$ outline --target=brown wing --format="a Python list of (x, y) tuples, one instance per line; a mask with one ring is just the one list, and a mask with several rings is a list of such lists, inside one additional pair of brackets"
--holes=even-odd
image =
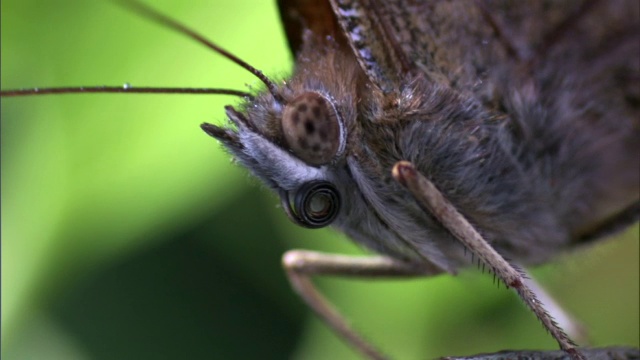
[(292, 50), (296, 53), (301, 48), (303, 30), (308, 29), (316, 35), (333, 37), (340, 43), (348, 45), (371, 82), (387, 93), (398, 91), (409, 73), (423, 73), (434, 81), (462, 88), (472, 86), (481, 79), (487, 66), (503, 60), (507, 52), (501, 43), (494, 40), (498, 37), (477, 6), (467, 1), (432, 2), (411, 0), (384, 1), (380, 0), (279, 0), (280, 11), (286, 33)]
[(392, 33), (387, 20), (393, 14), (385, 2), (372, 0), (279, 0), (280, 13), (290, 46), (295, 54), (300, 50), (303, 40), (302, 34), (305, 29), (309, 29), (318, 38), (329, 36), (349, 48), (372, 83), (386, 92), (396, 90), (401, 86), (402, 75), (410, 67), (400, 48), (397, 47), (394, 39), (389, 37)]
[(349, 46), (371, 82), (386, 92), (391, 92), (401, 87), (406, 74), (420, 72), (425, 74), (434, 81), (463, 88), (474, 84), (487, 66), (503, 60), (508, 52), (500, 42), (494, 40), (499, 37), (484, 17), (479, 7), (467, 1), (418, 1), (414, 0), (396, 1), (368, 0), (279, 0), (280, 13), (291, 49), (297, 53), (302, 45), (303, 30), (307, 29), (320, 37), (330, 36)]
[[(503, 11), (494, 9), (494, 4), (486, 4), (482, 1), (473, 2), (466, 0), (436, 1), (416, 0), (387, 1), (380, 0), (360, 0), (367, 13), (373, 20), (375, 39), (368, 41), (364, 51), (376, 55), (376, 59), (383, 59), (385, 55), (392, 60), (380, 61), (382, 71), (398, 76), (401, 84), (408, 74), (422, 74), (433, 82), (457, 89), (462, 92), (473, 92), (484, 98), (488, 98), (494, 86), (489, 69), (494, 68), (511, 60), (516, 56), (509, 41), (501, 32), (500, 24), (495, 23), (494, 16), (499, 16)], [(518, 2), (509, 2), (500, 5), (507, 8)], [(378, 44), (384, 50), (379, 52), (374, 51)], [(350, 2), (346, 0), (331, 0), (336, 3)], [(343, 26), (348, 35), (349, 28)]]
[[(407, 73), (423, 73), (432, 81), (444, 84), (464, 92), (472, 92), (485, 101), (491, 101), (495, 78), (497, 67), (517, 63), (533, 63), (544, 58), (552, 48), (573, 48), (579, 44), (579, 50), (592, 49), (607, 41), (604, 35), (615, 36), (617, 30), (621, 36), (628, 21), (621, 18), (624, 14), (601, 13), (600, 9), (628, 8), (631, 0), (621, 0), (619, 6), (596, 1), (567, 0), (563, 1), (528, 1), (480, 0), (473, 2), (466, 0), (438, 1), (407, 0), (279, 0), (280, 12), (291, 48), (295, 53), (301, 48), (303, 28), (310, 29), (314, 34), (333, 37), (342, 43), (348, 44), (372, 83), (389, 93), (401, 87)], [(617, 25), (611, 22), (613, 15), (623, 22)], [(605, 20), (598, 24), (598, 16)], [(565, 46), (571, 42), (575, 46)]]
[(291, 49), (295, 56), (300, 51), (303, 41), (303, 31), (306, 29), (321, 37), (329, 36), (343, 38), (335, 16), (328, 0), (278, 0), (278, 4), (280, 15), (287, 38)]

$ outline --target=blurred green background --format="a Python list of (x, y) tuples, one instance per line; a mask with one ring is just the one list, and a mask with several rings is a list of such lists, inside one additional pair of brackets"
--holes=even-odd
[[(305, 248), (344, 253), (361, 253), (342, 236), (331, 230), (305, 230), (292, 225), (277, 207), (278, 199), (231, 161), (218, 144), (197, 128), (202, 121), (225, 123), (223, 105), (236, 103), (238, 99), (220, 96), (138, 95), (66, 95), (58, 96), (2, 99), (1, 145), (2, 175), (2, 358), (7, 359), (329, 359), (359, 358), (310, 314), (290, 289), (280, 266), (280, 255), (289, 248)], [(3, 0), (1, 4), (2, 88), (86, 85), (224, 87), (240, 89), (257, 81), (240, 68), (199, 45), (105, 1), (68, 1)], [(553, 341), (512, 293), (495, 287), (490, 277), (471, 269), (455, 278), (444, 276), (428, 280), (374, 282), (332, 279), (319, 279), (321, 288), (368, 338), (399, 360), (494, 351), (509, 348), (556, 348)], [(565, 257), (534, 272), (555, 296), (585, 324), (595, 345), (623, 344), (639, 346), (638, 225), (621, 237)], [(273, 1), (161, 1), (153, 1), (153, 6), (196, 29), (271, 76), (284, 77), (290, 71), (292, 62)]]

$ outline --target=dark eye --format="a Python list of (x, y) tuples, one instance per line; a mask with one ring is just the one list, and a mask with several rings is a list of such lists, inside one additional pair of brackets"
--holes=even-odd
[(342, 122), (332, 102), (320, 94), (312, 92), (306, 92), (289, 102), (284, 109), (282, 119), (282, 126), (284, 137), (292, 153), (306, 163), (315, 166), (319, 166), (327, 164), (344, 151), (345, 143), (345, 137)]
[(307, 182), (296, 191), (293, 201), (293, 212), (290, 211), (288, 199), (284, 201), (285, 209), (292, 220), (302, 226), (310, 228), (319, 228), (329, 225), (336, 217), (340, 209), (340, 197), (338, 192), (334, 185), (329, 182), (320, 180)]

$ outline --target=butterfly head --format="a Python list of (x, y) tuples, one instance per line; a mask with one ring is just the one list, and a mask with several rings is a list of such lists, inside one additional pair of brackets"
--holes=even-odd
[(315, 90), (297, 91), (287, 85), (283, 85), (281, 102), (266, 94), (248, 102), (238, 111), (232, 107), (227, 107), (227, 114), (236, 129), (219, 127), (209, 124), (203, 124), (203, 129), (210, 135), (221, 141), (240, 163), (244, 165), (271, 187), (280, 195), (283, 207), (288, 216), (297, 224), (311, 228), (318, 228), (331, 224), (340, 213), (344, 189), (339, 189), (336, 169), (344, 160), (347, 141), (347, 127), (334, 99), (324, 92)]
[[(284, 211), (294, 223), (309, 228), (318, 228), (333, 224), (357, 242), (372, 250), (405, 259), (423, 258), (400, 234), (396, 227), (416, 228), (414, 209), (404, 205), (406, 193), (391, 178), (391, 164), (399, 159), (394, 140), (397, 129), (402, 129), (396, 122), (386, 121), (383, 95), (368, 79), (353, 56), (344, 51), (338, 51), (339, 44), (329, 41), (310, 52), (302, 51), (297, 58), (297, 66), (291, 79), (257, 95), (236, 108), (225, 108), (232, 127), (222, 127), (209, 124), (202, 124), (203, 130), (223, 143), (236, 160), (279, 194)], [(411, 236), (425, 238), (421, 229), (411, 230)], [(410, 104), (412, 98), (405, 96)], [(366, 120), (373, 118), (381, 121)]]

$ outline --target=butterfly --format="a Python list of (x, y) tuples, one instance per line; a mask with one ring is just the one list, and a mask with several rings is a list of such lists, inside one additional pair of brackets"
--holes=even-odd
[[(507, 137), (514, 123), (504, 114), (513, 113), (513, 109), (484, 113), (481, 107), (496, 106), (492, 110), (514, 106), (515, 99), (504, 100), (506, 96), (497, 91), (493, 71), (486, 68), (488, 64), (507, 64), (501, 75), (514, 82), (508, 75), (519, 74), (528, 70), (513, 70), (505, 59), (512, 55), (516, 65), (531, 49), (518, 49), (500, 28), (501, 16), (494, 18), (480, 5), (473, 11), (466, 13), (470, 20), (461, 34), (468, 37), (469, 43), (481, 43), (487, 47), (478, 51), (478, 57), (455, 58), (463, 63), (468, 60), (473, 64), (467, 69), (446, 56), (463, 54), (468, 44), (461, 41), (451, 50), (438, 50), (437, 41), (454, 46), (446, 37), (434, 39), (435, 34), (442, 36), (442, 29), (449, 25), (446, 17), (431, 16), (434, 23), (439, 18), (445, 25), (422, 24), (427, 28), (422, 32), (431, 42), (421, 39), (397, 43), (391, 46), (387, 43), (380, 48), (371, 47), (369, 41), (376, 42), (376, 36), (389, 36), (389, 29), (407, 24), (393, 23), (385, 11), (380, 14), (364, 11), (354, 2), (332, 12), (342, 14), (342, 30), (351, 29), (354, 33), (346, 32), (346, 40), (339, 37), (339, 28), (332, 22), (328, 35), (317, 29), (301, 40), (290, 37), (293, 49), (302, 47), (297, 66), (310, 65), (304, 71), (316, 78), (296, 80), (296, 76), (286, 85), (276, 90), (275, 84), (270, 94), (255, 99), (256, 113), (247, 107), (248, 116), (241, 111), (229, 109), (228, 113), (238, 127), (238, 132), (214, 126), (205, 126), (205, 130), (219, 139), (246, 165), (280, 192), (284, 207), (294, 221), (309, 227), (316, 227), (332, 222), (368, 247), (405, 263), (430, 263), (427, 270), (435, 272), (453, 271), (460, 267), (468, 266), (472, 257), (464, 252), (477, 253), (478, 249), (461, 246), (451, 234), (455, 227), (441, 226), (442, 218), (429, 216), (428, 201), (412, 199), (421, 191), (401, 189), (400, 185), (415, 181), (415, 186), (424, 187), (424, 179), (414, 169), (422, 170), (426, 168), (445, 172), (457, 170), (456, 166), (449, 169), (437, 161), (450, 161), (454, 164), (476, 163), (480, 167), (486, 166), (492, 169), (489, 173), (501, 173), (502, 179), (479, 179), (496, 185), (485, 185), (501, 194), (498, 188), (514, 188), (521, 182), (517, 176), (508, 181), (511, 170), (499, 167), (510, 162), (494, 154), (502, 154), (507, 157), (519, 152), (497, 151), (503, 146), (518, 148), (514, 144), (495, 138), (497, 132)], [(312, 135), (307, 121), (324, 118), (337, 118), (337, 126), (328, 129), (331, 148), (322, 150), (331, 156), (320, 155), (311, 147), (311, 152), (306, 151), (300, 134)], [(519, 223), (509, 216), (521, 211), (523, 216), (536, 207), (525, 208), (536, 204), (508, 199), (498, 199), (479, 191), (482, 195), (490, 198), (488, 208), (523, 208), (508, 216), (498, 216), (489, 212), (485, 220), (499, 233), (506, 228), (499, 221)], [(495, 245), (513, 249), (511, 254), (502, 247), (501, 251), (517, 261), (536, 262), (543, 261), (557, 251), (547, 246), (525, 242), (514, 245)], [(431, 105), (429, 115), (447, 119), (443, 114), (451, 115), (451, 134), (435, 129), (427, 130), (421, 127), (428, 121), (422, 121), (424, 107), (409, 108), (410, 105)], [(547, 238), (551, 245), (557, 240), (549, 236), (559, 229), (547, 227), (547, 213), (531, 211), (537, 215), (527, 217), (527, 222), (532, 221), (536, 231), (547, 231), (536, 238)], [(448, 184), (452, 190), (460, 191), (458, 202), (475, 201), (473, 197), (467, 196), (475, 185), (472, 181)], [(274, 162), (282, 161), (268, 157), (279, 148), (290, 152), (283, 165), (288, 171), (274, 171)], [(436, 245), (420, 241), (431, 238), (419, 229), (425, 224), (430, 224), (426, 228), (438, 237), (448, 240)], [(454, 11), (430, 8), (426, 5), (401, 2), (394, 5), (415, 5), (417, 10), (406, 14), (422, 14), (426, 11)], [(409, 158), (416, 166), (404, 164), (394, 174), (390, 171), (397, 162), (403, 160), (401, 154), (408, 154), (415, 150)], [(362, 24), (363, 19), (353, 15), (362, 13), (382, 24), (382, 28)], [(318, 219), (306, 215), (307, 206), (311, 209), (319, 207), (319, 213), (330, 217)], [(294, 128), (295, 119), (304, 115), (308, 116), (305, 128)], [(322, 168), (341, 169), (342, 162), (348, 162), (346, 175), (339, 172), (323, 172)], [(375, 115), (379, 117), (370, 128), (360, 114)], [(422, 143), (429, 132), (434, 132), (431, 148)], [(444, 155), (421, 153), (421, 147), (442, 151)], [(456, 125), (463, 126), (458, 132), (464, 134), (462, 143), (456, 143)], [(472, 167), (462, 167), (474, 181), (480, 173), (471, 171)], [(416, 61), (413, 55), (424, 57), (425, 51), (432, 55), (432, 59)], [(467, 204), (468, 210), (461, 213), (487, 210)], [(465, 143), (473, 148), (468, 155), (460, 151)], [(330, 56), (335, 56), (333, 66), (321, 63)], [(393, 128), (402, 123), (411, 124), (416, 128)], [(374, 32), (373, 40), (357, 37)], [(526, 139), (527, 127), (523, 126), (520, 140)], [(511, 223), (512, 231), (523, 232), (522, 228)], [(404, 85), (402, 76), (408, 76), (410, 86)], [(313, 181), (300, 181), (297, 177), (304, 175)], [(312, 21), (307, 19), (305, 26), (315, 29)], [(521, 88), (514, 86), (518, 96), (524, 96)], [(465, 92), (458, 89), (464, 89), (475, 95), (464, 98)], [(446, 140), (442, 148), (437, 146), (442, 137)], [(434, 93), (433, 98), (425, 99), (423, 94)], [(284, 119), (281, 125), (269, 117)], [(325, 83), (329, 79), (333, 79), (334, 88)], [(260, 150), (262, 146), (271, 146), (274, 150)], [(473, 26), (482, 23), (481, 33)], [(518, 287), (519, 283), (507, 281), (510, 286)], [(298, 9), (304, 9), (308, 5), (293, 5)], [(353, 145), (353, 133), (360, 134)], [(469, 157), (455, 159), (455, 153)], [(493, 272), (502, 269), (493, 263)], [(426, 158), (430, 165), (418, 164)], [(556, 24), (559, 28), (564, 23), (561, 18)], [(358, 141), (365, 144), (358, 152)], [(436, 185), (438, 174), (431, 174)], [(309, 106), (310, 112), (303, 111), (302, 106)], [(506, 18), (519, 15), (514, 9), (515, 15), (509, 13)], [(360, 189), (361, 196), (357, 190), (351, 195), (351, 189)], [(420, 43), (426, 48), (414, 49)], [(535, 226), (535, 221), (541, 221), (542, 226)], [(407, 239), (407, 234), (413, 234), (414, 239)], [(278, 126), (286, 130), (280, 134)], [(567, 341), (564, 348), (571, 350)], [(387, 54), (390, 48), (394, 49), (391, 55)], [(410, 140), (412, 134), (421, 134)], [(398, 149), (389, 149), (391, 143)], [(441, 87), (428, 87), (427, 83)], [(368, 227), (362, 228), (361, 223), (366, 223)], [(249, 137), (241, 141), (243, 134)], [(462, 124), (460, 117), (468, 122)], [(404, 131), (403, 136), (399, 136), (399, 131)], [(321, 127), (316, 123), (310, 127)], [(382, 55), (375, 52), (382, 49)], [(244, 152), (247, 148), (251, 156)]]
[(435, 3), (399, 1), (334, 1), (324, 2), (283, 2), (284, 13), (303, 25), (302, 35), (288, 37), (298, 56), (293, 76), (280, 85), (255, 73), (268, 89), (240, 109), (226, 107), (234, 129), (203, 123), (204, 132), (221, 141), (236, 159), (280, 195), (283, 208), (293, 222), (313, 229), (331, 224), (383, 257), (353, 258), (301, 251), (288, 252), (282, 259), (293, 287), (332, 328), (368, 357), (382, 358), (381, 354), (350, 328), (310, 282), (311, 275), (337, 275), (367, 277), (415, 277), (453, 273), (472, 264), (474, 256), (522, 299), (564, 351), (574, 358), (584, 357), (544, 306), (520, 265), (535, 265), (547, 261), (559, 253), (592, 242), (637, 221), (640, 211), (640, 178), (636, 167), (640, 152), (640, 120), (638, 82), (640, 72), (637, 3), (600, 6), (593, 2), (548, 4), (479, 2), (470, 7), (466, 2)]

